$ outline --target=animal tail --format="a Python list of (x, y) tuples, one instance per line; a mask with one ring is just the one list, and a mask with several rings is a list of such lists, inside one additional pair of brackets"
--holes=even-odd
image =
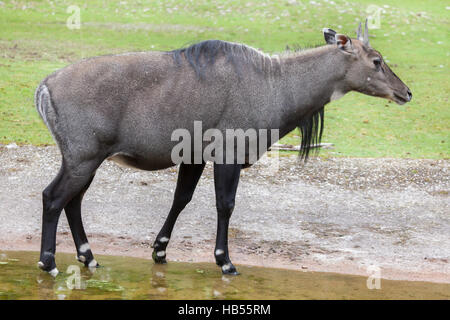
[(50, 92), (46, 84), (45, 80), (40, 83), (35, 92), (35, 105), (38, 112), (43, 121), (55, 139), (54, 124), (54, 120), (57, 113), (52, 103)]

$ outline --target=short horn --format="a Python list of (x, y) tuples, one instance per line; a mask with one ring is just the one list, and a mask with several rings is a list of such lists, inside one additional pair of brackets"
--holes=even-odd
[(360, 21), (357, 31), (357, 39), (362, 41), (363, 40), (362, 38), (361, 31), (362, 31), (361, 27), (361, 23)]
[(368, 19), (366, 18), (365, 24), (365, 28), (363, 41), (364, 45), (368, 46), (370, 45), (369, 40), (369, 36), (368, 23)]

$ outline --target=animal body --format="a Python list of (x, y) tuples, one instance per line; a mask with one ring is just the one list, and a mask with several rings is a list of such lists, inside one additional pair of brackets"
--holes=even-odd
[[(195, 121), (200, 121), (204, 130), (213, 129), (222, 134), (229, 129), (255, 130), (267, 133), (268, 139), (258, 147), (263, 152), (276, 142), (269, 133), (276, 130), (280, 138), (299, 126), (302, 134), (302, 156), (307, 157), (311, 144), (320, 140), (323, 127), (324, 105), (350, 91), (357, 91), (368, 95), (386, 98), (402, 104), (411, 100), (412, 95), (408, 87), (392, 72), (379, 53), (369, 45), (367, 23), (365, 34), (361, 35), (361, 24), (356, 40), (324, 28), (325, 45), (317, 48), (271, 56), (245, 45), (217, 40), (204, 41), (183, 49), (167, 52), (143, 52), (96, 57), (83, 60), (55, 72), (43, 80), (36, 91), (35, 98), (37, 110), (52, 134), (62, 154), (62, 163), (58, 175), (43, 192), (42, 240), (39, 267), (55, 276), (58, 272), (55, 260), (57, 223), (63, 209), (66, 214), (77, 250), (78, 260), (88, 267), (98, 267), (83, 227), (81, 215), (81, 202), (101, 163), (108, 158), (126, 165), (144, 170), (157, 170), (174, 166), (172, 151), (177, 144), (172, 138), (173, 131), (182, 128), (193, 134)], [(214, 161), (214, 180), (218, 218), (215, 259), (224, 274), (238, 274), (228, 254), (228, 225), (235, 203), (235, 198), (241, 170), (249, 165), (249, 150), (245, 149), (245, 162), (231, 161)], [(166, 249), (175, 223), (179, 214), (190, 201), (205, 165), (206, 160), (180, 162), (178, 179), (171, 210), (154, 243), (153, 259), (157, 263), (166, 263)], [(205, 149), (203, 142), (199, 148)]]

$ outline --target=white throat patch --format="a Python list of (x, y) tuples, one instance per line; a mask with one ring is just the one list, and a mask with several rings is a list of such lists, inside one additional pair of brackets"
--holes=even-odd
[(330, 100), (331, 101), (337, 100), (338, 99), (345, 95), (345, 93), (339, 90), (335, 90), (332, 94)]

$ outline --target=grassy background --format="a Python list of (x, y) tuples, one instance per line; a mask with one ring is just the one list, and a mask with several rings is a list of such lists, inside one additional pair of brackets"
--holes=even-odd
[[(449, 25), (450, 3), (443, 1), (362, 0), (354, 3), (339, 0), (293, 1), (230, 0), (114, 1), (73, 1), (0, 1), (0, 143), (37, 144), (52, 144), (53, 140), (38, 115), (33, 104), (34, 89), (43, 78), (54, 70), (85, 57), (104, 54), (143, 50), (171, 50), (191, 42), (214, 38), (246, 43), (269, 53), (282, 52), (287, 45), (311, 45), (323, 42), (322, 27), (329, 27), (354, 37), (357, 23), (365, 19), (368, 5), (376, 5), (383, 9), (380, 29), (372, 30), (371, 45), (381, 52), (397, 74), (413, 91), (413, 101), (403, 107), (384, 100), (351, 93), (327, 106), (324, 142), (333, 142), (336, 148), (325, 150), (320, 154), (327, 156), (425, 158), (449, 158), (449, 131), (450, 115), (448, 99), (449, 91)], [(65, 11), (71, 5), (78, 5), (81, 10), (81, 30), (71, 30), (66, 27), (66, 20), (71, 15)], [(298, 133), (294, 132), (282, 142), (298, 144)]]

